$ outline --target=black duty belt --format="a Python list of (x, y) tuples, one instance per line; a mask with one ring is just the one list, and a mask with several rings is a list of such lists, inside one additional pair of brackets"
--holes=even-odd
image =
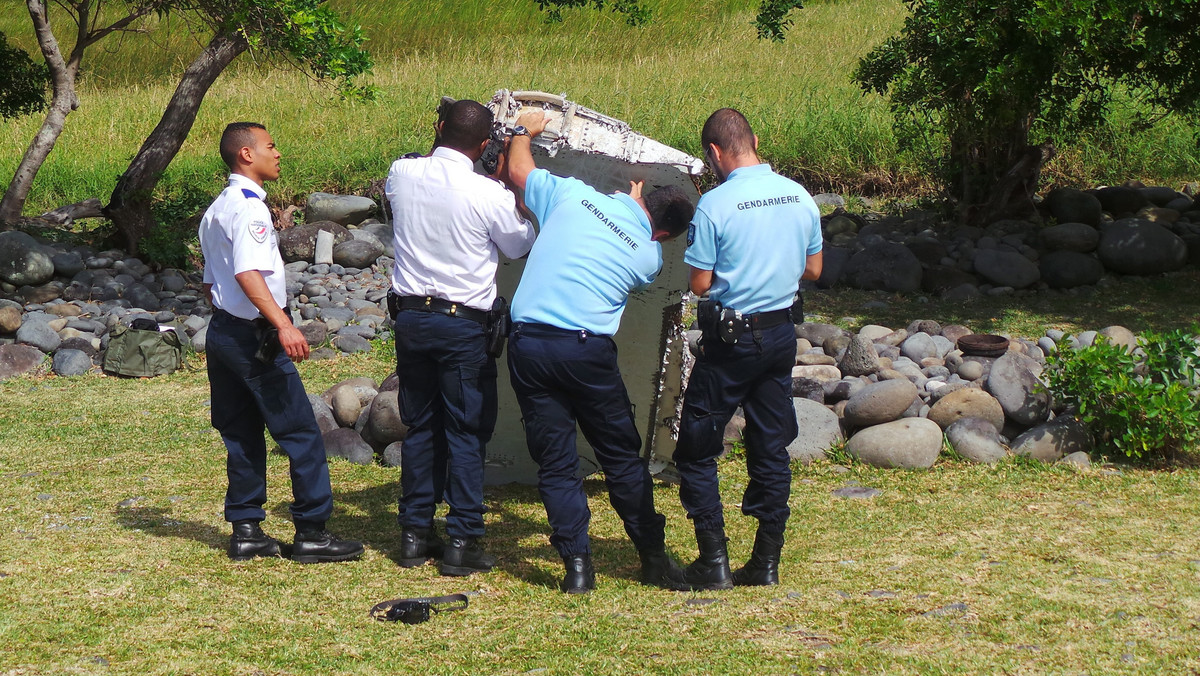
[(791, 313), (790, 309), (779, 310), (743, 315), (743, 319), (748, 330), (757, 331), (792, 322)]
[(482, 324), (487, 324), (487, 312), (444, 299), (428, 296), (424, 297), (412, 296), (398, 296), (398, 310), (412, 310), (441, 313), (449, 316), (463, 318)]

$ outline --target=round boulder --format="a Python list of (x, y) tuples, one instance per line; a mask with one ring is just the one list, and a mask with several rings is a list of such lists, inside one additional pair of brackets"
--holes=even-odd
[(308, 398), (321, 433), (323, 434), (338, 428), (339, 426), (330, 406), (320, 395), (309, 394)]
[(1124, 347), (1127, 352), (1134, 350), (1138, 344), (1137, 336), (1130, 330), (1123, 326), (1115, 325), (1100, 329), (1097, 333), (1098, 336), (1104, 336), (1110, 343)]
[(922, 267), (919, 260), (910, 249), (899, 243), (883, 242), (872, 245), (853, 255), (847, 263), (844, 275), (847, 284), (853, 287), (868, 290), (881, 290), (891, 292), (912, 293), (920, 290), (922, 279)]
[(955, 451), (971, 462), (989, 464), (997, 462), (1005, 456), (1007, 452), (1001, 441), (999, 433), (991, 421), (973, 417), (965, 417), (956, 421), (945, 429), (946, 438)]
[(1070, 417), (1056, 419), (1035, 427), (1016, 437), (1011, 444), (1012, 454), (1028, 456), (1044, 462), (1054, 462), (1069, 454), (1077, 452), (1089, 452), (1092, 446), (1090, 436), (1082, 423)]
[(354, 239), (334, 246), (333, 259), (335, 263), (345, 267), (368, 268), (384, 253), (384, 246), (377, 240)]
[(977, 251), (974, 260), (975, 271), (989, 282), (997, 286), (1011, 287), (1015, 289), (1025, 288), (1034, 284), (1040, 279), (1040, 272), (1037, 264), (1020, 254), (1015, 252), (992, 249), (982, 249)]
[(7, 306), (5, 307), (0, 307), (0, 334), (9, 334), (14, 333), (22, 326), (22, 314), (20, 310), (14, 307)]
[(339, 387), (334, 390), (331, 406), (334, 417), (340, 426), (347, 427), (354, 425), (362, 411), (362, 406), (357, 395), (351, 387)]
[(348, 230), (341, 225), (331, 221), (320, 221), (308, 223), (283, 230), (278, 233), (278, 243), (281, 255), (284, 261), (288, 263), (299, 261), (313, 262), (315, 254), (317, 232), (324, 230), (333, 234), (335, 246), (353, 239)]
[(330, 221), (343, 225), (357, 225), (375, 213), (378, 208), (374, 200), (366, 197), (350, 195), (338, 195), (321, 192), (316, 192), (309, 195), (305, 209), (305, 222), (310, 223), (321, 221)]
[(31, 345), (48, 354), (60, 347), (61, 339), (59, 334), (44, 321), (26, 322), (16, 331), (16, 342)]
[(1085, 285), (1092, 285), (1098, 282), (1104, 274), (1104, 266), (1098, 259), (1088, 254), (1065, 250), (1061, 250), (1045, 254), (1039, 262), (1042, 280), (1051, 288), (1072, 288)]
[(870, 384), (849, 398), (845, 411), (846, 423), (856, 427), (865, 427), (897, 420), (912, 405), (918, 394), (916, 386), (907, 379), (892, 379)]
[(357, 335), (349, 334), (347, 335), (337, 335), (330, 341), (333, 346), (344, 353), (350, 354), (360, 352), (368, 352), (372, 349), (369, 340)]
[(1097, 190), (1095, 194), (1104, 210), (1116, 217), (1136, 212), (1149, 204), (1145, 196), (1136, 188), (1120, 186), (1112, 186)]
[(365, 442), (355, 430), (343, 427), (327, 432), (322, 435), (326, 450), (326, 457), (331, 458), (343, 458), (355, 464), (366, 465), (373, 463), (374, 452), (371, 446)]
[(405, 440), (408, 429), (401, 420), (398, 402), (398, 392), (394, 390), (380, 392), (371, 402), (366, 428), (366, 433), (377, 445), (384, 446)]
[(1007, 418), (1021, 426), (1028, 427), (1046, 421), (1050, 411), (1050, 397), (1037, 377), (1020, 355), (1009, 351), (993, 363), (987, 379), (987, 389), (1001, 405)]
[(20, 344), (6, 344), (0, 346), (0, 381), (19, 375), (31, 372), (38, 368), (46, 358), (44, 353), (36, 347)]
[(1098, 249), (1099, 258), (1106, 268), (1123, 274), (1136, 275), (1146, 275), (1173, 271), (1185, 266), (1188, 257), (1187, 244), (1178, 236), (1159, 224), (1140, 219), (1123, 219), (1110, 224), (1102, 234)]
[(19, 287), (24, 285), (37, 286), (49, 281), (54, 277), (55, 267), (51, 257), (33, 237), (23, 232), (17, 230), (0, 232), (0, 280)]
[(846, 444), (846, 449), (852, 456), (869, 465), (890, 468), (928, 468), (935, 462), (942, 448), (943, 436), (941, 428), (926, 418), (906, 418), (866, 428), (855, 434)]
[(880, 368), (877, 354), (871, 342), (860, 333), (852, 337), (844, 355), (837, 365), (843, 376), (859, 376), (868, 375), (875, 372)]
[(1049, 192), (1045, 197), (1044, 204), (1054, 218), (1060, 223), (1073, 222), (1085, 223), (1093, 226), (1099, 224), (1102, 216), (1102, 206), (1100, 201), (1095, 195), (1079, 190), (1071, 188), (1059, 188)]
[(1100, 239), (1100, 233), (1093, 227), (1087, 224), (1078, 222), (1065, 222), (1042, 230), (1040, 235), (1043, 246), (1047, 249), (1053, 251), (1065, 250), (1086, 253), (1093, 251), (1098, 246)]
[(900, 346), (901, 354), (917, 363), (926, 358), (940, 356), (939, 348), (931, 336), (928, 333), (921, 332), (910, 335)]
[(808, 399), (793, 399), (799, 430), (798, 436), (787, 447), (790, 458), (806, 464), (823, 457), (825, 453), (834, 443), (843, 438), (837, 415), (821, 404)]
[(959, 420), (968, 418), (981, 419), (991, 424), (995, 431), (999, 432), (1004, 427), (1004, 411), (999, 402), (988, 393), (974, 387), (965, 387), (956, 390), (940, 398), (931, 408), (928, 417), (942, 428), (947, 429)]
[(60, 349), (55, 352), (52, 361), (52, 368), (55, 374), (68, 377), (81, 375), (90, 371), (93, 365), (91, 357), (86, 352), (75, 349)]

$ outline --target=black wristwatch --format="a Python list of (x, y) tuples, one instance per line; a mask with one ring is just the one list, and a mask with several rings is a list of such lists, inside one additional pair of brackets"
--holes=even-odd
[(527, 128), (522, 125), (517, 125), (510, 131), (510, 136), (530, 136)]

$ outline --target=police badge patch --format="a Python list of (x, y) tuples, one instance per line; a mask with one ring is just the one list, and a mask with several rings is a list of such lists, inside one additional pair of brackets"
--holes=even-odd
[(270, 228), (269, 224), (267, 224), (261, 221), (253, 221), (248, 224), (250, 234), (256, 242), (261, 243), (265, 241)]
[(696, 229), (694, 224), (689, 224), (688, 232), (687, 237), (687, 245), (689, 246), (693, 245), (695, 237), (695, 231)]

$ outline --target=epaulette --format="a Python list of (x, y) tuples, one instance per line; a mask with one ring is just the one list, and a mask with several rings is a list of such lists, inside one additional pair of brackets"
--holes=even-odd
[(245, 197), (253, 199), (261, 199), (258, 194), (254, 191), (247, 188), (243, 188), (242, 192)]

